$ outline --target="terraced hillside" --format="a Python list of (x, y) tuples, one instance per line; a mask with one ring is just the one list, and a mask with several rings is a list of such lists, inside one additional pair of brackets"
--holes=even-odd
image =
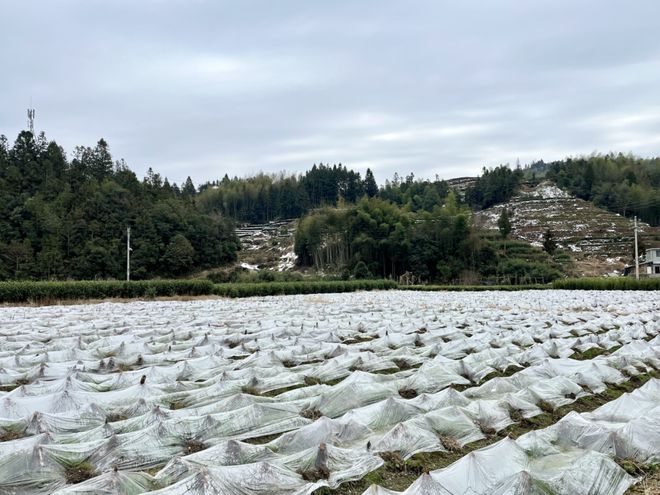
[[(523, 240), (537, 246), (541, 246), (543, 233), (549, 228), (552, 232), (560, 247), (565, 249), (574, 260), (579, 275), (606, 275), (620, 272), (626, 264), (631, 263), (633, 258), (633, 220), (601, 209), (591, 203), (574, 197), (549, 182), (544, 182), (535, 187), (525, 187), (508, 203), (495, 206), (476, 214), (477, 220), (484, 228), (496, 230), (498, 220), (504, 207), (509, 210), (512, 226), (512, 238)], [(643, 246), (660, 245), (660, 228), (655, 228), (640, 222), (640, 239)]]
[(535, 291), (519, 293), (435, 293), (390, 291), (382, 292), (183, 302), (142, 302), (88, 306), (0, 308), (0, 493), (45, 494), (263, 495), (358, 494), (377, 495), (474, 494), (621, 495), (660, 461), (660, 379), (660, 324), (655, 293)]
[(239, 226), (236, 230), (237, 235), (241, 243), (241, 250), (238, 256), (239, 263), (246, 267), (282, 271), (293, 269), (296, 258), (293, 249), (296, 221), (288, 220), (282, 221), (272, 221), (266, 224), (252, 224)]

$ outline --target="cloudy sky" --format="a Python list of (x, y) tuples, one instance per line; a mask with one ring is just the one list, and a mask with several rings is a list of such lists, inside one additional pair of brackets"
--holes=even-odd
[(485, 166), (610, 151), (632, 152), (643, 156), (660, 155), (660, 7), (658, 0), (614, 1), (607, 0), (325, 1), (299, 0), (130, 0), (1, 0), (0, 132), (13, 141), (24, 124), (31, 98), (37, 113), (36, 127), (70, 151), (77, 145), (91, 145), (104, 136), (116, 158), (124, 158), (141, 177), (149, 166), (178, 183), (191, 174), (196, 184), (228, 174), (242, 176), (262, 171), (304, 171), (314, 163), (341, 163), (361, 171), (371, 167), (380, 183), (394, 174), (446, 178), (476, 174)]

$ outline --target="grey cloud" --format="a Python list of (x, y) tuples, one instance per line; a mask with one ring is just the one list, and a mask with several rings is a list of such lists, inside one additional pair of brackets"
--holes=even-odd
[(623, 4), (609, 0), (523, 2), (510, 0), (474, 2), (424, 1), (317, 2), (285, 0), (204, 1), (200, 0), (114, 1), (65, 0), (60, 2), (7, 0), (3, 5), (2, 50), (3, 74), (0, 80), (0, 132), (13, 139), (24, 123), (25, 110), (32, 96), (37, 112), (37, 127), (71, 151), (75, 145), (91, 145), (104, 136), (117, 159), (123, 157), (141, 175), (150, 166), (179, 183), (191, 174), (197, 183), (231, 174), (305, 170), (317, 161), (340, 163), (362, 170), (371, 166), (380, 182), (397, 173), (446, 177), (477, 174), (482, 167), (540, 159), (551, 160), (573, 154), (612, 150), (649, 155), (660, 155), (660, 92), (660, 39), (656, 36), (660, 5), (651, 0)]

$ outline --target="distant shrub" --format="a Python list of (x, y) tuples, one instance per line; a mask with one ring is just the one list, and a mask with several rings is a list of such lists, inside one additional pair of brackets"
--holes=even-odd
[(533, 282), (548, 283), (561, 277), (561, 272), (544, 263), (536, 262), (531, 262), (520, 259), (511, 259), (500, 264), (498, 270), (501, 276), (510, 278), (511, 283), (529, 283)]
[(364, 261), (358, 261), (355, 266), (353, 270), (353, 276), (357, 279), (369, 279), (372, 275), (370, 271)]
[(569, 254), (563, 251), (558, 251), (553, 255), (553, 259), (558, 262), (563, 263), (572, 261), (571, 260), (571, 258)]
[(241, 268), (235, 269), (230, 270), (220, 270), (209, 273), (206, 278), (214, 283), (227, 283), (236, 282), (240, 276)]

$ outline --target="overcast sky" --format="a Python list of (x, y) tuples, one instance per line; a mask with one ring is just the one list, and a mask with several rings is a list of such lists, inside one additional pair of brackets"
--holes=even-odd
[(179, 183), (190, 174), (196, 184), (228, 174), (242, 176), (258, 172), (305, 171), (314, 163), (339, 163), (360, 171), (371, 167), (380, 183), (394, 174), (446, 178), (476, 174), (485, 166), (610, 151), (632, 152), (641, 156), (660, 155), (660, 3), (656, 0), (615, 1), (603, 0), (328, 1), (80, 0), (0, 0), (0, 132), (13, 141), (25, 122), (31, 98), (36, 111), (36, 128), (71, 152), (75, 145), (93, 145), (103, 136), (116, 159), (124, 157), (141, 178), (149, 167)]

